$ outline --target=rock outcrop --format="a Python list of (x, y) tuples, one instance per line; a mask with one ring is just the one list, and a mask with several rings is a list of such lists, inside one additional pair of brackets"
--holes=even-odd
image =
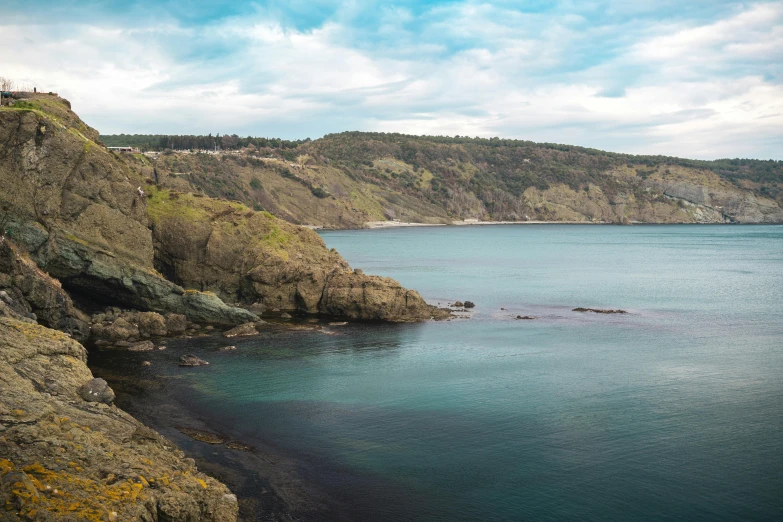
[(238, 509), (236, 498), (224, 485), (201, 473), (173, 444), (111, 404), (113, 393), (103, 379), (94, 379), (86, 365), (86, 351), (81, 345), (61, 332), (7, 317), (0, 317), (0, 503), (3, 507), (2, 519), (51, 521), (70, 520), (163, 520), (188, 522), (197, 520), (223, 522), (236, 520)]
[(144, 311), (181, 314), (195, 322), (233, 325), (259, 320), (252, 312), (224, 304), (224, 300), (274, 309), (324, 314), (362, 320), (419, 321), (448, 314), (426, 304), (418, 293), (405, 289), (395, 281), (354, 272), (336, 252), (327, 250), (321, 238), (309, 229), (294, 226), (263, 212), (255, 212), (240, 204), (155, 189), (141, 160), (121, 158), (93, 142), (97, 134), (78, 119), (63, 99), (42, 95), (18, 102), (12, 110), (0, 110), (0, 182), (5, 189), (0, 195), (1, 219), (13, 240), (25, 248), (41, 270), (60, 280), (66, 290), (99, 301)]
[(213, 291), (227, 300), (258, 304), (272, 310), (295, 311), (364, 320), (378, 320), (398, 322), (418, 321), (447, 316), (447, 312), (428, 305), (417, 292), (405, 289), (393, 279), (366, 275), (359, 271), (354, 271), (336, 251), (327, 249), (319, 235), (309, 229), (292, 225), (263, 212), (254, 212), (241, 204), (150, 188), (148, 208), (154, 235), (158, 270), (184, 286)]
[(89, 334), (87, 323), (87, 316), (78, 310), (59, 282), (40, 270), (27, 254), (12, 244), (10, 240), (0, 238), (0, 301), (15, 312), (15, 316), (22, 316), (37, 321), (46, 326), (69, 333), (78, 340), (85, 340)]

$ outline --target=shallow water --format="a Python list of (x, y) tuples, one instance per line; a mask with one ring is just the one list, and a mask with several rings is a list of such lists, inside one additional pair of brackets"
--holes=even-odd
[[(783, 226), (588, 226), (512, 226), (416, 228), (322, 233), (328, 247), (335, 247), (354, 267), (395, 278), (436, 304), (468, 299), (478, 304), (471, 318), (419, 325), (356, 325), (329, 328), (322, 332), (290, 332), (236, 341), (237, 352), (209, 353), (221, 340), (212, 338), (172, 345), (168, 358), (187, 348), (210, 354), (212, 365), (205, 370), (170, 368), (178, 383), (192, 389), (191, 404), (239, 438), (267, 442), (301, 457), (302, 473), (338, 500), (351, 504), (355, 518), (378, 520), (781, 520), (783, 509)], [(627, 315), (580, 314), (570, 310), (577, 306), (626, 309)], [(533, 321), (514, 320), (516, 314), (537, 316)]]

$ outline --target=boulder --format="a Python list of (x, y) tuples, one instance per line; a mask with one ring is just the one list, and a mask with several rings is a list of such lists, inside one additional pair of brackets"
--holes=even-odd
[(138, 314), (138, 326), (139, 330), (142, 335), (157, 336), (163, 336), (167, 335), (166, 321), (162, 315), (155, 312), (142, 312)]
[(249, 336), (258, 334), (258, 330), (256, 328), (255, 323), (245, 323), (229, 330), (223, 333), (223, 337), (229, 338), (245, 336)]
[(168, 313), (165, 317), (166, 328), (169, 334), (183, 334), (186, 330), (188, 326), (188, 321), (186, 316), (182, 314)]
[(93, 378), (78, 389), (77, 392), (82, 399), (88, 402), (97, 402), (106, 404), (110, 404), (114, 401), (115, 395), (113, 391), (105, 380), (101, 378)]
[(180, 357), (179, 366), (183, 366), (190, 367), (198, 366), (209, 365), (209, 362), (203, 360), (196, 356), (192, 354), (187, 354)]
[(474, 308), (475, 306), (475, 304), (473, 302), (469, 301), (465, 301), (464, 304), (464, 308)]
[(460, 301), (456, 301), (452, 306), (457, 308), (461, 308), (464, 307), (464, 303)]
[(153, 351), (155, 348), (154, 344), (150, 341), (142, 341), (133, 344), (127, 348), (128, 351), (135, 352)]

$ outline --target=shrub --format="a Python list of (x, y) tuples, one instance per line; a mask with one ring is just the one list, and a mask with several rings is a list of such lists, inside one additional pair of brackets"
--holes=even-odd
[(313, 187), (312, 186), (311, 191), (313, 195), (319, 198), (325, 198), (329, 196), (328, 192), (327, 192), (323, 189), (320, 187)]

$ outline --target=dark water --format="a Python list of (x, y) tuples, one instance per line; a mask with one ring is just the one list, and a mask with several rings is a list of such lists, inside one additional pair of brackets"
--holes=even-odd
[[(435, 303), (469, 299), (478, 305), (471, 319), (419, 325), (330, 327), (323, 332), (291, 332), (238, 341), (235, 354), (214, 353), (218, 338), (174, 343), (166, 358), (188, 348), (213, 361), (208, 370), (171, 368), (170, 374), (189, 394), (191, 405), (243, 440), (265, 442), (302, 459), (301, 473), (332, 497), (351, 506), (347, 516), (365, 520), (469, 521), (628, 520), (783, 520), (783, 226), (531, 226), (407, 229), (323, 233), (326, 243), (364, 271), (394, 277)], [(579, 314), (570, 310), (577, 306), (627, 309), (628, 315)], [(514, 320), (517, 314), (537, 316), (533, 321)]]

